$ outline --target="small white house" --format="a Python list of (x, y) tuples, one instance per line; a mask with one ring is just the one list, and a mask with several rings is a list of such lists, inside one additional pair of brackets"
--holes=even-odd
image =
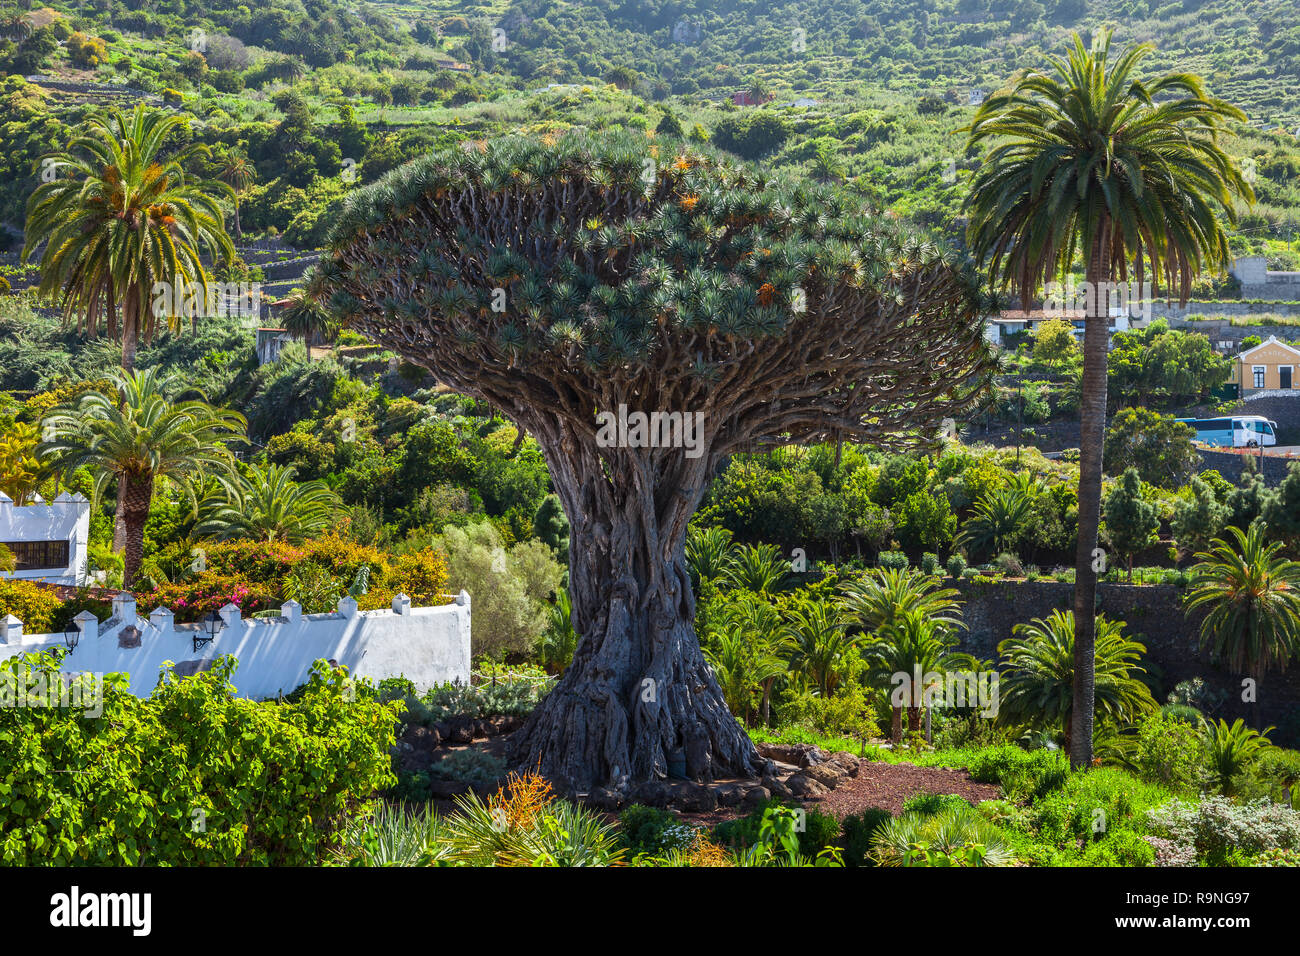
[(51, 502), (45, 502), (36, 495), (32, 504), (17, 507), (9, 496), (0, 491), (0, 542), (16, 557), (16, 571), (0, 573), (0, 577), (31, 580), (75, 586), (87, 585), (87, 550), (90, 510), (90, 502), (83, 495), (62, 493)]

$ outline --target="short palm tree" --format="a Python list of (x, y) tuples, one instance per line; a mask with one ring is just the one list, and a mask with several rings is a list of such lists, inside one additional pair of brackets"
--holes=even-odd
[(328, 529), (334, 523), (340, 502), (336, 494), (322, 481), (296, 482), (294, 468), (271, 465), (250, 467), (246, 475), (239, 476), (220, 490), (216, 498), (203, 504), (204, 517), (195, 532), (222, 538), (249, 538), (262, 541), (283, 541), (298, 543)]
[(699, 528), (694, 526), (689, 529), (685, 546), (686, 563), (697, 591), (703, 582), (720, 579), (725, 575), (735, 560), (736, 550), (730, 531), (721, 527)]
[(963, 626), (958, 601), (959, 591), (940, 586), (936, 577), (915, 569), (870, 569), (865, 575), (844, 585), (842, 604), (855, 623), (867, 632), (877, 632), (890, 626), (910, 612), (916, 612), (942, 625), (955, 629)]
[(761, 544), (738, 548), (725, 574), (725, 579), (731, 586), (748, 590), (767, 596), (780, 591), (790, 571), (790, 564), (775, 545)]
[[(1282, 544), (1265, 542), (1262, 525), (1253, 522), (1246, 533), (1231, 525), (1227, 530), (1231, 541), (1216, 537), (1209, 551), (1198, 553), (1185, 603), (1186, 612), (1203, 614), (1199, 630), (1202, 649), (1208, 649), (1216, 661), (1236, 672), (1250, 675), (1258, 685), (1269, 670), (1284, 670), (1300, 648), (1300, 564), (1281, 556)], [(1259, 726), (1257, 685), (1254, 723)]]
[(288, 303), (279, 317), (286, 331), (292, 336), (303, 341), (309, 347), (316, 342), (329, 341), (338, 329), (338, 322), (330, 312), (308, 293), (301, 289), (296, 289), (288, 296)]
[(757, 595), (749, 594), (729, 603), (720, 622), (715, 629), (715, 638), (705, 650), (705, 655), (713, 669), (733, 714), (748, 720), (752, 711), (755, 693), (759, 696), (758, 711), (763, 726), (768, 725), (773, 685), (777, 679), (788, 672), (786, 658), (795, 648), (776, 608)]
[(128, 588), (134, 581), (143, 559), (143, 529), (149, 516), (154, 488), (160, 479), (171, 479), (192, 495), (194, 483), (209, 478), (223, 484), (233, 464), (228, 446), (243, 439), (247, 424), (240, 414), (198, 400), (172, 401), (176, 378), (161, 378), (154, 369), (137, 372), (112, 371), (113, 389), (87, 391), (73, 404), (57, 407), (42, 420), (42, 429), (50, 437), (37, 447), (38, 456), (54, 461), (69, 476), (82, 466), (93, 472), (97, 497), (111, 480), (116, 479), (125, 534), (124, 583)]
[(1263, 751), (1272, 746), (1268, 735), (1276, 728), (1270, 727), (1261, 732), (1246, 726), (1243, 720), (1237, 719), (1230, 725), (1223, 719), (1213, 722), (1207, 721), (1204, 728), (1210, 769), (1221, 792), (1228, 796), (1235, 795), (1236, 784), (1235, 779), (1250, 769)]
[(111, 338), (122, 335), (122, 368), (133, 369), (139, 337), (151, 338), (157, 317), (176, 318), (187, 297), (208, 299), (209, 285), (203, 258), (233, 259), (233, 249), (216, 195), (230, 190), (225, 184), (195, 180), (186, 173), (186, 165), (209, 154), (206, 146), (194, 143), (168, 155), (164, 143), (186, 122), (180, 115), (137, 108), (130, 115), (115, 109), (91, 116), (66, 150), (42, 157), (43, 168), (55, 175), (32, 193), (27, 209), (25, 260), (41, 247), (39, 292), (61, 295), (65, 319), (94, 335), (103, 321)]
[(562, 587), (556, 590), (554, 601), (548, 607), (549, 621), (539, 646), (539, 652), (544, 666), (549, 674), (559, 674), (568, 666), (577, 647), (579, 636), (572, 622), (572, 603), (567, 588)]
[(913, 608), (904, 611), (866, 640), (861, 653), (869, 666), (872, 685), (889, 691), (891, 710), (891, 739), (896, 743), (902, 739), (902, 714), (906, 708), (909, 732), (919, 731), (926, 702), (926, 682), (930, 675), (940, 675), (966, 661), (966, 655), (956, 655), (953, 650), (955, 643), (950, 626), (924, 611)]
[(965, 546), (970, 552), (998, 554), (1014, 551), (1024, 538), (1033, 511), (1034, 499), (1032, 493), (1021, 485), (1015, 484), (990, 490), (978, 500), (953, 546)]
[(1138, 65), (1154, 50), (1149, 44), (1131, 46), (1112, 59), (1110, 32), (1104, 32), (1088, 48), (1077, 34), (1067, 58), (1052, 57), (1049, 70), (1018, 73), (1008, 87), (986, 98), (969, 128), (969, 146), (993, 144), (972, 182), (968, 201), (970, 246), (1001, 285), (1015, 287), (1026, 304), (1044, 281), (1068, 277), (1081, 258), (1088, 290), (1082, 379), (1079, 507), (1074, 608), (1078, 631), (1072, 765), (1091, 765), (1093, 708), (1096, 573), (1093, 569), (1100, 517), (1103, 436), (1105, 427), (1109, 309), (1103, 291), (1132, 273), (1140, 284), (1148, 271), (1184, 302), (1199, 271), (1224, 267), (1231, 257), (1222, 219), (1235, 223), (1234, 202), (1240, 198), (1253, 202), (1253, 192), (1219, 138), (1228, 121), (1246, 119), (1239, 109), (1207, 95), (1199, 76), (1174, 72), (1150, 81), (1137, 78)]
[[(1076, 727), (1073, 722), (1076, 632), (1072, 613), (1057, 609), (1047, 617), (1014, 626), (1012, 637), (1000, 643), (998, 649), (1003, 661), (1000, 683), (1000, 720), (1061, 728), (1069, 752)], [(1145, 646), (1124, 636), (1124, 622), (1109, 620), (1102, 615), (1097, 621), (1095, 645), (1096, 708), (1104, 716), (1121, 723), (1158, 708), (1147, 686), (1136, 676), (1146, 671), (1137, 663), (1145, 652)]]
[(824, 697), (832, 696), (850, 663), (853, 649), (863, 638), (862, 634), (850, 635), (848, 629), (849, 620), (837, 602), (825, 599), (804, 598), (793, 604), (787, 617), (786, 630), (790, 645), (790, 668), (801, 676), (807, 684), (813, 687)]

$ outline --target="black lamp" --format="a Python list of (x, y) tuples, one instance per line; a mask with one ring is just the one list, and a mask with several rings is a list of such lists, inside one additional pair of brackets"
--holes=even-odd
[(217, 634), (224, 626), (224, 622), (217, 612), (213, 611), (199, 621), (200, 627), (200, 635), (193, 638), (193, 647), (196, 652), (202, 647), (214, 640)]
[(74, 621), (69, 623), (63, 634), (63, 640), (69, 651), (73, 651), (79, 642), (81, 634), (80, 626)]

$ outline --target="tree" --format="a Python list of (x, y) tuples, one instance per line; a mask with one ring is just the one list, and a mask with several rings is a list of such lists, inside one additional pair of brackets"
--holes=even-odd
[(896, 743), (902, 739), (902, 711), (907, 710), (909, 731), (914, 733), (920, 730), (927, 689), (926, 681), (930, 675), (942, 674), (967, 658), (953, 652), (955, 641), (951, 627), (915, 608), (902, 611), (887, 624), (867, 638), (862, 653), (871, 671), (872, 684), (890, 692), (891, 718), (891, 740)]
[(240, 198), (256, 180), (257, 175), (255, 166), (246, 154), (237, 150), (222, 151), (217, 161), (217, 178), (231, 187), (234, 207), (235, 237), (243, 235), (240, 220)]
[(1229, 507), (1220, 501), (1209, 483), (1198, 476), (1193, 476), (1184, 495), (1175, 504), (1171, 522), (1171, 530), (1179, 549), (1186, 554), (1193, 554), (1208, 547), (1211, 540), (1220, 534), (1227, 522), (1230, 512)]
[(125, 536), (124, 586), (131, 587), (142, 563), (144, 526), (149, 517), (154, 489), (160, 478), (176, 481), (193, 495), (192, 482), (209, 477), (224, 483), (233, 463), (227, 446), (243, 438), (247, 422), (236, 412), (215, 407), (201, 400), (172, 401), (169, 396), (175, 389), (176, 377), (163, 378), (153, 369), (136, 372), (112, 370), (113, 391), (92, 390), (82, 394), (74, 404), (57, 407), (42, 420), (42, 428), (50, 438), (38, 445), (38, 456), (51, 458), (70, 477), (79, 467), (88, 467), (93, 473), (97, 496), (111, 480), (116, 479)]
[(317, 342), (328, 341), (337, 333), (338, 323), (335, 317), (315, 299), (301, 289), (294, 289), (289, 296), (289, 301), (280, 316), (286, 332), (292, 336), (303, 341), (308, 347)]
[(1077, 33), (1067, 58), (1052, 57), (1050, 73), (1031, 70), (1018, 75), (1006, 89), (987, 97), (970, 126), (969, 148), (994, 141), (973, 181), (968, 199), (970, 246), (1003, 285), (1016, 287), (1026, 305), (1042, 282), (1071, 275), (1077, 256), (1083, 260), (1088, 302), (1085, 321), (1074, 624), (1078, 629), (1072, 766), (1091, 766), (1094, 681), (1093, 664), (1096, 575), (1092, 568), (1100, 518), (1103, 433), (1105, 427), (1109, 312), (1106, 292), (1115, 280), (1126, 281), (1131, 270), (1140, 287), (1148, 269), (1185, 303), (1198, 272), (1225, 266), (1231, 255), (1219, 212), (1235, 223), (1234, 196), (1253, 201), (1253, 192), (1217, 137), (1228, 121), (1245, 119), (1240, 109), (1206, 95), (1201, 80), (1191, 73), (1168, 74), (1149, 82), (1136, 78), (1137, 67), (1154, 49), (1147, 44), (1131, 46), (1112, 61), (1110, 32), (1098, 35), (1089, 50)]
[(863, 576), (843, 585), (843, 604), (855, 623), (865, 631), (873, 633), (888, 628), (909, 612), (915, 612), (928, 619), (953, 629), (963, 626), (958, 601), (959, 593), (956, 589), (942, 587), (935, 576), (915, 570), (869, 569)]
[[(1046, 618), (1013, 626), (1013, 636), (997, 646), (1002, 659), (999, 720), (1050, 726), (1062, 729), (1067, 751), (1073, 752), (1071, 736), (1078, 730), (1073, 718), (1077, 635), (1072, 612), (1055, 610)], [(1099, 714), (1122, 723), (1158, 708), (1154, 699), (1138, 675), (1146, 670), (1137, 664), (1146, 647), (1124, 636), (1125, 623), (1099, 616), (1095, 636), (1095, 706)]]
[(1039, 324), (1034, 331), (1033, 340), (1033, 358), (1053, 368), (1073, 361), (1080, 352), (1073, 325), (1064, 319), (1052, 319)]
[(1242, 467), (1237, 486), (1229, 493), (1226, 503), (1229, 509), (1229, 524), (1244, 529), (1260, 517), (1269, 497), (1269, 493), (1253, 457), (1245, 457), (1242, 463)]
[(1141, 482), (1136, 469), (1129, 468), (1106, 495), (1103, 504), (1106, 537), (1111, 546), (1120, 557), (1127, 559), (1129, 581), (1132, 581), (1132, 563), (1134, 555), (1156, 543), (1158, 539), (1159, 519), (1155, 505), (1142, 497)]
[(1263, 529), (1255, 523), (1244, 533), (1236, 527), (1228, 527), (1229, 539), (1215, 538), (1209, 551), (1198, 553), (1185, 603), (1186, 614), (1203, 613), (1199, 631), (1202, 650), (1209, 650), (1214, 659), (1235, 672), (1248, 674), (1256, 682), (1255, 723), (1259, 727), (1258, 685), (1270, 670), (1284, 671), (1300, 645), (1300, 564), (1280, 556), (1281, 543), (1265, 543)]
[(1239, 718), (1230, 725), (1223, 719), (1205, 722), (1204, 731), (1208, 760), (1213, 779), (1223, 794), (1234, 797), (1239, 777), (1252, 769), (1262, 753), (1273, 746), (1268, 736), (1275, 728), (1269, 727), (1261, 732), (1249, 727)]
[(851, 666), (853, 648), (864, 639), (865, 634), (848, 634), (849, 621), (838, 602), (824, 598), (812, 598), (800, 596), (791, 606), (787, 618), (786, 632), (791, 648), (789, 670), (800, 676), (824, 698), (830, 697), (838, 687), (847, 668)]
[[(537, 439), (571, 524), (570, 587), (581, 645), (560, 683), (531, 716), (514, 741), (514, 759), (580, 786), (663, 775), (669, 753), (683, 749), (691, 778), (754, 773), (762, 761), (727, 707), (693, 634), (694, 599), (684, 553), (687, 524), (721, 463), (735, 453), (767, 446), (843, 439), (906, 447), (930, 440), (944, 416), (966, 408), (985, 381), (989, 358), (977, 321), (977, 285), (927, 245), (902, 241), (885, 223), (870, 222), (822, 186), (786, 184), (702, 153), (667, 155), (644, 138), (618, 131), (594, 136), (573, 132), (544, 142), (516, 136), (434, 154), (352, 197), (320, 269), (320, 290), (349, 324), (429, 370), (452, 388), (491, 403)], [(659, 414), (653, 443), (645, 426), (651, 413)]]
[(1033, 517), (1035, 497), (1030, 488), (1022, 484), (1014, 484), (990, 490), (978, 500), (955, 543), (967, 548), (970, 553), (987, 553), (995, 555), (1005, 552), (1015, 552), (1029, 530)]
[(1270, 536), (1283, 542), (1293, 548), (1300, 539), (1300, 463), (1289, 464), (1287, 475), (1272, 492), (1264, 495), (1261, 502), (1260, 515)]
[(261, 541), (285, 541), (296, 544), (325, 531), (334, 523), (340, 500), (323, 481), (295, 482), (295, 468), (271, 465), (251, 467), (248, 472), (222, 487), (215, 497), (201, 506), (206, 515), (196, 528), (196, 532), (222, 538), (249, 538)]
[(1130, 468), (1136, 469), (1142, 480), (1162, 488), (1175, 489), (1184, 484), (1202, 463), (1193, 441), (1196, 432), (1187, 424), (1145, 408), (1124, 408), (1115, 415), (1106, 433), (1103, 455), (1103, 469), (1110, 474), (1119, 474)]
[(1226, 382), (1231, 373), (1232, 359), (1213, 352), (1207, 335), (1170, 329), (1166, 319), (1160, 317), (1141, 330), (1116, 333), (1109, 360), (1108, 383), (1116, 394), (1137, 405), (1205, 400), (1215, 388)]
[(92, 115), (67, 149), (42, 157), (43, 168), (54, 175), (35, 190), (28, 203), (24, 260), (42, 245), (39, 291), (43, 294), (61, 293), (65, 318), (93, 335), (105, 319), (110, 337), (118, 337), (118, 310), (121, 306), (122, 368), (133, 370), (139, 336), (151, 338), (158, 318), (176, 318), (189, 310), (198, 295), (206, 302), (210, 292), (204, 256), (228, 260), (235, 255), (214, 192), (229, 191), (228, 186), (195, 180), (186, 173), (186, 163), (207, 156), (207, 147), (194, 143), (166, 156), (162, 150), (169, 137), (185, 125), (184, 117), (138, 107), (129, 115), (117, 110)]

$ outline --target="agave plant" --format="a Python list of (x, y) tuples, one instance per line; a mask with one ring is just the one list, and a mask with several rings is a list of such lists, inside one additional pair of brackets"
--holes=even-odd
[(404, 803), (393, 804), (383, 801), (377, 801), (369, 818), (357, 821), (346, 834), (339, 856), (354, 866), (383, 867), (409, 867), (435, 865), (445, 856), (446, 850), (439, 837), (439, 817), (426, 805), (409, 806)]
[(971, 807), (952, 806), (933, 814), (914, 812), (905, 813), (882, 824), (872, 836), (872, 856), (880, 866), (1008, 866), (1015, 860), (1010, 846), (998, 828), (983, 818)]

